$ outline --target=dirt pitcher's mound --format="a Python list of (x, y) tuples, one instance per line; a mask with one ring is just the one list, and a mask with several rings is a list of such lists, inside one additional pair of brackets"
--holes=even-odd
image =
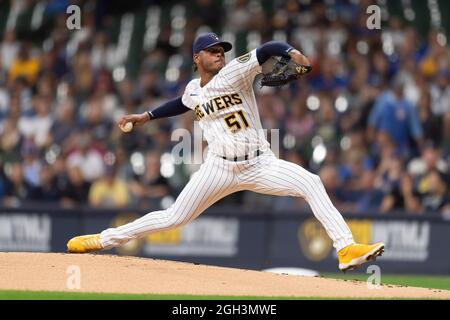
[[(450, 299), (450, 291), (442, 290), (382, 285), (379, 289), (368, 289), (366, 283), (362, 282), (274, 274), (266, 272), (217, 267), (169, 261), (108, 255), (37, 253), (0, 253), (0, 289), (29, 290), (98, 292), (212, 295), (321, 297), (357, 297), (362, 298), (385, 297)], [(76, 283), (72, 277), (80, 272), (80, 289), (70, 289), (72, 284)]]

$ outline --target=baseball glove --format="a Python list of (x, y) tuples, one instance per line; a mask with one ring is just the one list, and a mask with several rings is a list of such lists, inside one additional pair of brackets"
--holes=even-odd
[(313, 67), (306, 65), (301, 65), (296, 63), (290, 58), (283, 57), (273, 65), (273, 70), (267, 73), (263, 74), (261, 81), (261, 86), (282, 86), (288, 83), (298, 79), (303, 75), (311, 71)]

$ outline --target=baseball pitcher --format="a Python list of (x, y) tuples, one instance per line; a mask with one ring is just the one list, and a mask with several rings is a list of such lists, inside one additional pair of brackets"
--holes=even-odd
[(254, 77), (262, 71), (262, 66), (270, 57), (281, 57), (280, 61), (263, 77), (262, 84), (275, 86), (287, 83), (310, 71), (311, 67), (307, 58), (287, 43), (276, 41), (270, 41), (226, 64), (224, 54), (232, 48), (232, 43), (221, 41), (215, 33), (207, 33), (197, 37), (193, 45), (193, 60), (200, 77), (189, 82), (185, 89), (184, 94), (150, 111), (139, 114), (124, 115), (118, 122), (120, 128), (131, 122), (133, 126), (139, 126), (159, 118), (175, 116), (193, 110), (208, 143), (208, 153), (205, 161), (193, 176), (169, 209), (151, 212), (134, 221), (116, 228), (109, 228), (98, 234), (79, 236), (71, 239), (67, 244), (69, 253), (85, 253), (119, 246), (133, 239), (144, 237), (151, 233), (182, 226), (190, 222), (220, 199), (235, 192), (247, 190), (270, 195), (303, 197), (309, 204), (316, 218), (322, 223), (338, 254), (339, 268), (344, 271), (354, 269), (365, 262), (374, 260), (384, 252), (384, 243), (369, 245), (355, 243), (351, 232), (339, 211), (333, 206), (319, 177), (296, 164), (278, 159), (270, 149), (262, 128), (253, 88)]

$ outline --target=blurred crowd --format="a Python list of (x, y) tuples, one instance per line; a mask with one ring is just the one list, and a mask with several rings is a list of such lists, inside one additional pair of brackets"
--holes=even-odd
[[(228, 1), (196, 0), (186, 5), (187, 17), (182, 30), (182, 42), (172, 41), (171, 33), (177, 24), (162, 21), (154, 46), (141, 51), (136, 75), (127, 72), (127, 65), (120, 69), (110, 49), (116, 47), (108, 34), (112, 17), (121, 13), (108, 10), (108, 1), (78, 1), (82, 9), (81, 30), (68, 30), (66, 23), (65, 1), (49, 1), (43, 11), (54, 18), (46, 25), (43, 40), (18, 34), (15, 28), (4, 28), (0, 46), (0, 201), (3, 206), (54, 204), (65, 206), (125, 207), (134, 206), (152, 209), (169, 206), (199, 165), (173, 164), (169, 155), (177, 141), (171, 141), (171, 134), (177, 127), (193, 131), (194, 115), (189, 112), (181, 116), (158, 120), (124, 135), (114, 122), (123, 114), (143, 112), (183, 93), (184, 87), (193, 76), (191, 45), (199, 29), (235, 35), (235, 55), (240, 55), (266, 41), (281, 38), (304, 52), (314, 64), (312, 73), (288, 87), (273, 89), (262, 88), (255, 82), (255, 90), (263, 128), (279, 130), (279, 156), (320, 175), (333, 203), (343, 212), (381, 212), (404, 211), (408, 214), (438, 212), (450, 217), (450, 51), (443, 31), (432, 27), (423, 38), (413, 25), (394, 15), (383, 23), (381, 30), (368, 30), (366, 8), (372, 1), (334, 1), (333, 11), (323, 1), (266, 1), (232, 0)], [(275, 210), (298, 209), (308, 206), (302, 199), (270, 197), (242, 191), (221, 201), (251, 207), (264, 203)], [(167, 74), (173, 55), (181, 58), (175, 78)], [(35, 5), (36, 1), (11, 1), (11, 7)], [(164, 1), (144, 1), (145, 6), (161, 6)], [(172, 6), (180, 2), (164, 2)]]

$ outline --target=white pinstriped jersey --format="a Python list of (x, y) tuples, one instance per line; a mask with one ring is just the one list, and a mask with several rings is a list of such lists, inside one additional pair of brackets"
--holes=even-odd
[(253, 82), (256, 75), (263, 71), (257, 59), (255, 49), (244, 55), (234, 59), (226, 65), (204, 86), (200, 87), (200, 79), (194, 79), (189, 82), (182, 97), (183, 104), (194, 111), (208, 143), (209, 151), (217, 155), (229, 157), (242, 156), (258, 149), (263, 150), (268, 148), (269, 144), (265, 137), (261, 123), (253, 89)]

